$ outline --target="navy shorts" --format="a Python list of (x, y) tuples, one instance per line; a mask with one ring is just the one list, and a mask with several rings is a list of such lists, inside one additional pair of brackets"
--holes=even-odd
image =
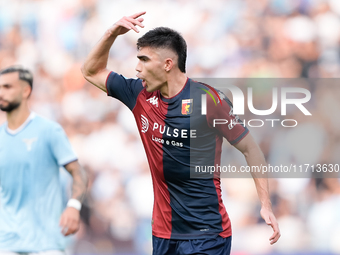
[(175, 240), (159, 238), (154, 236), (152, 237), (153, 247), (153, 255), (230, 255), (231, 245), (231, 237), (223, 238), (219, 236), (215, 238), (207, 239), (180, 240)]

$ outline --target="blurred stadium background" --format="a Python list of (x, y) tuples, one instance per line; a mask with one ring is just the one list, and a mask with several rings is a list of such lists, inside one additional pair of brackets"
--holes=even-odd
[[(139, 35), (131, 32), (117, 40), (111, 52), (109, 63), (109, 68), (130, 77), (135, 77), (136, 53), (135, 43), (138, 37), (153, 27), (168, 26), (181, 32), (188, 43), (187, 73), (189, 77), (206, 77), (317, 78), (337, 78), (340, 74), (340, 0), (196, 0), (157, 0), (0, 0), (0, 69), (13, 64), (21, 64), (33, 70), (35, 78), (30, 108), (37, 113), (59, 122), (64, 127), (79, 158), (90, 174), (90, 191), (82, 213), (83, 219), (80, 231), (68, 240), (68, 254), (151, 254), (151, 214), (153, 201), (152, 184), (144, 151), (132, 115), (126, 107), (85, 81), (80, 72), (82, 61), (107, 28), (123, 16), (146, 10), (145, 27)], [(340, 191), (338, 179), (270, 179), (274, 211), (281, 227), (282, 237), (276, 245), (270, 246), (268, 241), (271, 231), (260, 218), (258, 200), (252, 179), (223, 179), (223, 189), (224, 201), (233, 225), (233, 255), (271, 254), (340, 254)], [(307, 127), (315, 134), (315, 142), (311, 144), (310, 151), (315, 163), (340, 158), (338, 110), (323, 116), (318, 124), (306, 122)], [(294, 154), (296, 158), (305, 157), (297, 145), (294, 152), (281, 149), (279, 140), (269, 138), (261, 133), (257, 138), (269, 162), (278, 155)], [(314, 90), (318, 102), (331, 103), (333, 109), (339, 109), (339, 91), (326, 86)], [(225, 161), (240, 156), (225, 142), (224, 157)], [(64, 172), (61, 176), (66, 187), (71, 180)], [(291, 132), (287, 137), (288, 141), (294, 141), (298, 133)], [(5, 114), (0, 112), (0, 124), (5, 122)]]

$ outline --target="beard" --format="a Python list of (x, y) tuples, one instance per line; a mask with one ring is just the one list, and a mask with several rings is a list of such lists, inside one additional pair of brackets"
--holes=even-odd
[(9, 102), (7, 106), (0, 105), (0, 110), (7, 112), (10, 112), (16, 109), (20, 106), (20, 102)]

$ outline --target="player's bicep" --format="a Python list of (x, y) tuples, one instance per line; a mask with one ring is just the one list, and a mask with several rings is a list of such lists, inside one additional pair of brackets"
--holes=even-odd
[(234, 143), (234, 147), (238, 149), (238, 150), (244, 154), (246, 154), (253, 150), (258, 148), (258, 146), (251, 134), (248, 134), (239, 142), (235, 144)]
[(91, 83), (100, 89), (107, 93), (106, 83), (108, 75), (109, 75), (111, 71), (107, 69), (103, 69), (103, 70), (97, 73), (98, 74), (90, 75), (84, 75), (84, 78)]

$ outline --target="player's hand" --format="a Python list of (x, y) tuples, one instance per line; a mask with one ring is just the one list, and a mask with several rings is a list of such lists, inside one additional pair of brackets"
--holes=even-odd
[(273, 244), (277, 242), (281, 235), (280, 232), (279, 228), (278, 223), (271, 209), (266, 208), (262, 207), (260, 212), (263, 219), (265, 220), (266, 224), (271, 226), (274, 232), (272, 236), (269, 238), (270, 244)]
[(61, 216), (59, 226), (60, 224), (62, 234), (65, 236), (76, 233), (78, 231), (80, 224), (80, 212), (76, 209), (72, 207), (67, 207)]
[(139, 33), (139, 29), (138, 31), (137, 27), (138, 26), (142, 28), (145, 26), (141, 23), (145, 20), (139, 16), (141, 16), (145, 14), (146, 13), (145, 11), (143, 12), (136, 13), (130, 16), (125, 16), (115, 23), (110, 29), (110, 31), (111, 35), (116, 36), (121, 35), (126, 33), (131, 29), (138, 33)]

